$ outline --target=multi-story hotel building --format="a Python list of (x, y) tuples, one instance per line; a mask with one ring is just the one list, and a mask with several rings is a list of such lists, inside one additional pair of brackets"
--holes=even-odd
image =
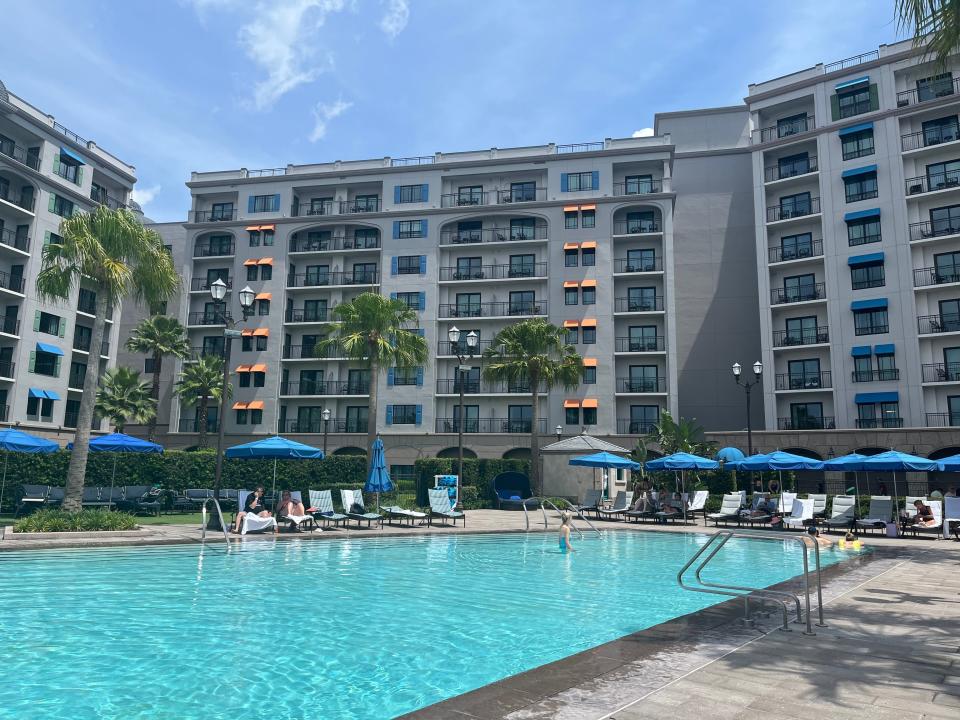
[(12, 94), (0, 82), (0, 419), (45, 435), (71, 434), (76, 425), (83, 380), (91, 361), (101, 370), (115, 362), (118, 333), (110, 316), (102, 348), (89, 347), (96, 304), (95, 292), (81, 284), (66, 303), (39, 301), (35, 287), (43, 245), (59, 241), (58, 229), (62, 219), (102, 204), (114, 207), (128, 205), (135, 169), (60, 124), (53, 118)]

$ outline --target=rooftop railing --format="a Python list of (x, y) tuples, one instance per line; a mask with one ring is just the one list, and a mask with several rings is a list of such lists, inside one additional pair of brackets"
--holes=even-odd
[(874, 50), (869, 52), (824, 65), (824, 73), (827, 74), (859, 65), (863, 63), (879, 59), (879, 50)]
[(562, 154), (588, 152), (603, 150), (605, 146), (604, 142), (600, 141), (598, 142), (593, 142), (556, 145), (556, 154)]

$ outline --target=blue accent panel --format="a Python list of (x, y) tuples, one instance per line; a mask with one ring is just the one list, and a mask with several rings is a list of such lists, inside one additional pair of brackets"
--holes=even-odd
[(869, 357), (871, 354), (871, 348), (868, 344), (868, 346), (854, 346), (851, 351), (851, 357)]
[(561, 173), (561, 178), (560, 182), (561, 184), (561, 192), (568, 192), (568, 173)]
[(393, 221), (393, 233), (392, 235), (393, 239), (399, 239), (400, 229), (400, 221)]
[(248, 204), (247, 213), (250, 214), (254, 213), (255, 201), (255, 196), (251, 195), (248, 198)]
[(61, 145), (60, 150), (60, 154), (65, 155), (78, 163), (82, 165), (86, 164), (83, 158), (68, 148)]
[(421, 254), (419, 262), (420, 270), (419, 270), (421, 275), (427, 274), (426, 273), (427, 257)]
[(393, 405), (386, 405), (386, 418), (385, 420), (387, 425), (392, 425), (393, 419)]
[(393, 367), (388, 368), (388, 372), (387, 385), (389, 386), (393, 386), (395, 381), (395, 368)]
[(418, 426), (422, 424), (422, 405), (418, 404), (416, 407), (416, 413), (415, 424)]
[(279, 193), (273, 195), (272, 197), (271, 212), (279, 212), (280, 208), (281, 196)]
[(421, 227), (421, 233), (420, 237), (424, 237), (424, 238), (428, 236), (428, 219), (424, 219), (420, 221)]
[(858, 168), (854, 168), (846, 170), (841, 173), (841, 178), (846, 178), (869, 173), (875, 173), (877, 170), (877, 164), (865, 166)]
[(421, 202), (428, 202), (429, 194), (429, 184), (422, 184), (421, 197)]
[(852, 87), (859, 84), (869, 82), (869, 76), (864, 76), (851, 80), (845, 81), (836, 85), (835, 86), (835, 90), (841, 90), (847, 88)]
[(422, 366), (417, 367), (416, 378), (416, 386), (423, 386), (424, 376), (424, 370)]
[(36, 345), (38, 350), (48, 353), (60, 356), (63, 356), (64, 354), (62, 350), (56, 346), (47, 343), (37, 342)]
[(425, 310), (425, 292), (421, 291), (420, 293), (419, 291), (419, 300), (418, 302), (419, 306), (419, 310)]
[(597, 191), (599, 188), (599, 171), (592, 171), (592, 190)]
[(394, 189), (394, 204), (400, 204), (401, 200), (401, 186), (395, 184)]
[(855, 266), (879, 262), (883, 262), (886, 254), (882, 252), (873, 253), (853, 256), (848, 257), (848, 266)]
[(394, 256), (391, 259), (391, 275), (397, 276), (398, 272), (398, 257)]
[(879, 208), (846, 213), (844, 216), (844, 221), (848, 222), (870, 217), (879, 217), (881, 213)]
[(895, 344), (881, 344), (874, 346), (874, 350), (875, 354), (880, 355), (886, 355), (895, 354)]
[(43, 390), (35, 388), (29, 388), (28, 393), (29, 397), (38, 398), (46, 398), (46, 394)]
[(61, 396), (56, 392), (48, 389), (45, 393), (47, 398), (51, 400), (57, 401), (61, 400)]
[(854, 311), (864, 310), (883, 309), (887, 308), (888, 304), (888, 300), (885, 298), (879, 298), (879, 299), (855, 301), (851, 303), (851, 310)]
[(892, 391), (888, 392), (860, 393), (855, 395), (855, 404), (870, 404), (884, 402), (899, 402), (899, 396), (897, 391)]
[(850, 126), (842, 129), (837, 133), (841, 137), (867, 130), (873, 130), (873, 122), (868, 122)]
[(423, 328), (418, 328), (411, 331), (413, 332), (417, 335), (421, 337), (424, 337), (425, 331)]

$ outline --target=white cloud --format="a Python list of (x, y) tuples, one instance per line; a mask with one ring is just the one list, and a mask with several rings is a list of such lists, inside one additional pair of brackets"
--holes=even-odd
[(380, 27), (383, 32), (392, 38), (400, 34), (405, 28), (409, 20), (409, 4), (408, 0), (387, 0), (387, 8), (380, 22)]
[(353, 103), (345, 101), (340, 98), (332, 103), (317, 103), (313, 111), (315, 123), (314, 128), (309, 137), (310, 142), (316, 142), (326, 136), (328, 123), (332, 120), (338, 117), (352, 107)]
[(637, 130), (632, 133), (632, 137), (635, 138), (650, 137), (654, 136), (654, 129), (648, 127)]
[(153, 186), (145, 187), (135, 186), (131, 194), (132, 199), (139, 204), (142, 208), (152, 202), (159, 193), (161, 189), (161, 185), (151, 185)]

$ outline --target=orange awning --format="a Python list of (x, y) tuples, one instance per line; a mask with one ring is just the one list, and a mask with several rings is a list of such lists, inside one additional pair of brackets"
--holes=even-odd
[(232, 407), (232, 409), (237, 410), (244, 410), (248, 408), (248, 404), (244, 402), (235, 402)]
[(580, 408), (580, 400), (564, 400), (563, 408)]
[(258, 261), (257, 265), (273, 265), (273, 258), (271, 257), (265, 257), (267, 258), (262, 258)]
[(582, 407), (587, 408), (598, 408), (598, 400), (594, 398), (585, 398), (582, 403)]
[(583, 211), (587, 210), (587, 211), (596, 209), (596, 205), (594, 204), (588, 204), (586, 205), (580, 205), (580, 210)]
[(597, 287), (597, 280), (593, 279), (587, 279), (581, 282), (581, 287)]
[(579, 321), (575, 320), (564, 320), (563, 323), (563, 327), (568, 328), (573, 328), (579, 326)]
[(248, 403), (247, 405), (247, 409), (252, 410), (263, 410), (265, 406), (265, 402), (260, 400), (256, 400)]
[(254, 333), (252, 329), (243, 329), (241, 333), (242, 336), (252, 336)]
[(564, 243), (563, 248), (565, 250), (575, 250), (579, 248), (579, 243), (573, 242), (566, 242), (568, 243)]
[(256, 266), (258, 262), (257, 259), (249, 259), (243, 262), (243, 264), (248, 267), (251, 266)]
[(598, 360), (595, 358), (583, 358), (583, 365), (586, 367), (598, 367)]
[(251, 334), (258, 337), (265, 337), (269, 336), (269, 328), (259, 328), (252, 331)]
[(250, 367), (250, 372), (261, 372), (265, 373), (267, 370), (267, 364), (255, 364)]
[(257, 294), (255, 298), (257, 300), (272, 300), (272, 293), (268, 292), (262, 292)]
[(258, 227), (262, 231), (273, 231), (275, 230), (275, 226), (274, 224), (271, 224), (267, 225), (262, 225)]
[(585, 241), (581, 243), (581, 248), (586, 249), (594, 249), (598, 246), (596, 241)]
[(566, 212), (574, 212), (578, 211), (579, 207), (576, 205), (572, 205), (574, 206), (564, 206), (563, 210)]
[(259, 225), (250, 225), (252, 226), (248, 226), (244, 229), (247, 231), (258, 231), (261, 229)]
[(579, 286), (579, 283), (575, 281), (564, 281), (563, 286), (565, 288), (575, 288)]
[(250, 372), (251, 370), (251, 366), (247, 365), (239, 365), (235, 370), (235, 372), (239, 373)]
[(585, 319), (580, 322), (583, 327), (597, 327), (597, 319)]

